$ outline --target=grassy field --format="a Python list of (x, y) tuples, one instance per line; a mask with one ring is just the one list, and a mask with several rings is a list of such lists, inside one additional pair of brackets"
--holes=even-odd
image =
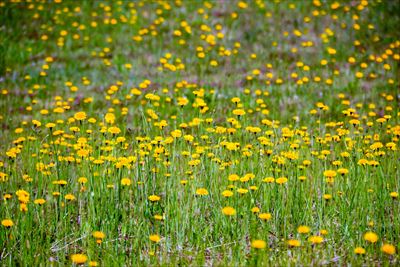
[(400, 182), (400, 103), (399, 83), (400, 7), (399, 1), (236, 1), (232, 0), (200, 1), (1, 1), (0, 6), (0, 139), (0, 266), (148, 266), (321, 266), (399, 266), (400, 232), (399, 196)]

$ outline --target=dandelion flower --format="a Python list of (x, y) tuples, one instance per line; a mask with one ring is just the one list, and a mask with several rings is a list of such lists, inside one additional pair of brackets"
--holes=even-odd
[(287, 242), (288, 246), (293, 247), (299, 247), (301, 244), (302, 243), (298, 240), (294, 239), (291, 239), (287, 240)]
[(312, 236), (310, 237), (309, 237), (308, 241), (312, 243), (313, 244), (319, 244), (323, 242), (324, 240), (322, 236)]
[(225, 215), (230, 216), (232, 216), (236, 214), (236, 210), (232, 207), (229, 206), (225, 207), (222, 209), (222, 213)]
[(361, 247), (357, 247), (354, 249), (354, 253), (358, 255), (364, 255), (366, 252), (367, 251), (363, 248)]
[(72, 201), (76, 199), (74, 195), (72, 194), (66, 194), (65, 197), (66, 200)]
[(83, 254), (73, 254), (72, 256), (71, 254), (71, 259), (74, 264), (84, 264), (87, 260), (87, 256)]
[(364, 235), (364, 240), (365, 240), (371, 243), (375, 243), (377, 242), (379, 238), (378, 235), (373, 232), (369, 231), (370, 232), (366, 232)]
[(37, 199), (33, 201), (35, 202), (34, 203), (38, 205), (42, 205), (47, 201), (44, 199)]
[(251, 243), (251, 247), (258, 249), (265, 249), (267, 244), (266, 243), (265, 241), (261, 240), (253, 240)]
[(155, 235), (150, 235), (149, 237), (150, 241), (154, 242), (155, 243), (161, 242), (160, 241), (161, 239), (159, 235), (153, 234)]
[(98, 244), (101, 244), (102, 240), (105, 238), (105, 234), (103, 232), (99, 231), (94, 231), (92, 234)]
[(279, 177), (281, 178), (278, 178), (275, 180), (275, 184), (276, 183), (280, 185), (287, 183), (288, 179), (285, 177)]
[(1, 223), (4, 227), (8, 228), (11, 228), (14, 224), (12, 220), (10, 219), (5, 219), (4, 220), (3, 219)]
[(381, 246), (381, 251), (385, 253), (386, 254), (390, 255), (394, 255), (396, 253), (396, 249), (394, 245), (389, 244), (385, 243), (387, 244), (383, 244), (382, 248)]
[(121, 179), (121, 185), (124, 186), (130, 186), (132, 182), (131, 181), (129, 178), (125, 178)]
[(77, 112), (76, 114), (75, 112), (74, 118), (79, 121), (87, 119), (85, 118), (87, 117), (85, 112)]
[(302, 225), (297, 228), (297, 232), (301, 234), (306, 234), (310, 232), (310, 228), (308, 226), (304, 226)]
[(231, 197), (233, 194), (233, 192), (229, 190), (224, 190), (222, 193), (223, 196), (226, 197)]
[(196, 190), (196, 195), (205, 196), (209, 194), (208, 190), (204, 188), (200, 188)]
[(261, 213), (257, 216), (261, 219), (263, 220), (267, 220), (266, 221), (271, 219), (272, 217), (273, 216), (269, 213)]
[(148, 197), (149, 200), (153, 202), (159, 201), (161, 198), (159, 196), (155, 195), (152, 195)]

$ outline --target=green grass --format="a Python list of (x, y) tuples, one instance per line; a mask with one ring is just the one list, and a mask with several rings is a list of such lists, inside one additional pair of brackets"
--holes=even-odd
[[(317, 1), (250, 1), (244, 9), (238, 1), (158, 1), (124, 2), (77, 1), (18, 3), (6, 1), (0, 3), (2, 25), (0, 29), (0, 122), (1, 126), (0, 163), (0, 264), (6, 266), (60, 266), (73, 264), (72, 254), (84, 254), (87, 258), (84, 264), (105, 266), (182, 265), (200, 266), (373, 265), (399, 265), (400, 227), (398, 194), (400, 185), (399, 156), (399, 59), (400, 35), (398, 30), (400, 5), (394, 1), (355, 1), (349, 2)], [(380, 238), (374, 243), (368, 242), (364, 236), (370, 230)], [(105, 235), (100, 245), (92, 234), (101, 230)], [(233, 207), (236, 211), (231, 217), (223, 214), (223, 207)], [(254, 240), (265, 240), (265, 248), (255, 249)], [(313, 236), (322, 237), (322, 243), (312, 244), (309, 239)], [(310, 233), (298, 233), (300, 225), (309, 226)], [(289, 247), (288, 240), (300, 241), (300, 247)], [(354, 253), (356, 247), (365, 248), (364, 256)], [(260, 213), (270, 213), (271, 219), (259, 219)], [(160, 242), (150, 241), (150, 235), (159, 235)], [(335, 170), (334, 179), (329, 179), (327, 170)], [(201, 188), (208, 190), (206, 195), (195, 194)], [(160, 196), (160, 200), (152, 202), (150, 195)], [(13, 227), (6, 227), (6, 218), (13, 222)], [(228, 179), (233, 174), (238, 174), (239, 180)], [(46, 200), (43, 205), (36, 204), (38, 199)], [(127, 177), (131, 184), (121, 184)], [(246, 174), (254, 174), (247, 182)], [(183, 106), (181, 97), (188, 100)], [(238, 110), (246, 114), (237, 116)]]

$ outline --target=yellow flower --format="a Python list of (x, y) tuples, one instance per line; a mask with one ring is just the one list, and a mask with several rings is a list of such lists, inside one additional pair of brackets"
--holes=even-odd
[(273, 216), (269, 213), (261, 213), (257, 216), (261, 219), (264, 220), (270, 220), (272, 217)]
[(87, 183), (87, 178), (85, 177), (80, 177), (78, 180), (79, 183), (83, 184)]
[(161, 240), (160, 236), (159, 236), (155, 234), (156, 235), (150, 235), (149, 238), (151, 241), (157, 243)]
[(103, 239), (105, 238), (105, 234), (103, 232), (99, 231), (94, 231), (92, 234), (94, 238), (99, 239)]
[(230, 176), (229, 174), (228, 180), (231, 181), (236, 181), (240, 179), (240, 177), (236, 174), (231, 174)]
[(308, 241), (312, 243), (313, 244), (319, 244), (323, 242), (324, 240), (322, 236), (312, 236), (310, 237), (309, 237)]
[(251, 243), (251, 247), (258, 249), (265, 249), (266, 247), (266, 242), (262, 240), (253, 240)]
[(28, 210), (28, 208), (26, 204), (25, 203), (21, 203), (20, 206), (20, 211), (23, 212), (27, 212)]
[(238, 2), (237, 6), (242, 9), (246, 9), (248, 6), (249, 5), (245, 2), (243, 1), (239, 1), (241, 2)]
[(66, 200), (72, 201), (76, 199), (74, 195), (72, 194), (66, 194), (65, 197)]
[(328, 233), (329, 232), (325, 229), (321, 229), (320, 232), (321, 235), (327, 235)]
[(369, 241), (367, 242), (375, 243), (377, 242), (379, 238), (378, 235), (370, 231), (368, 233), (367, 231), (364, 235), (364, 240)]
[(354, 249), (354, 253), (360, 255), (362, 255), (366, 253), (366, 250), (363, 248), (361, 247), (357, 247)]
[(391, 191), (390, 196), (394, 199), (398, 198), (398, 193), (396, 192), (392, 192)]
[(243, 188), (239, 188), (238, 190), (237, 188), (237, 192), (240, 194), (245, 194), (249, 191), (248, 190)]
[(301, 234), (306, 234), (310, 232), (310, 228), (308, 226), (304, 226), (302, 225), (297, 228), (297, 232)]
[(232, 216), (236, 214), (236, 210), (232, 207), (228, 206), (226, 208), (225, 206), (222, 210), (223, 214), (228, 216)]
[(275, 181), (276, 183), (280, 185), (285, 183), (289, 180), (285, 177), (279, 177), (281, 178), (277, 178)]
[(156, 195), (152, 195), (148, 197), (149, 200), (153, 202), (159, 201), (160, 199), (160, 197)]
[(263, 179), (263, 182), (268, 183), (274, 183), (275, 181), (276, 180), (272, 177), (267, 177)]
[(301, 244), (302, 243), (298, 240), (294, 239), (291, 239), (287, 240), (287, 242), (288, 246), (293, 247), (299, 247)]
[(87, 256), (83, 254), (73, 254), (72, 256), (71, 254), (71, 259), (74, 264), (84, 264), (87, 260)]
[(349, 169), (341, 168), (337, 170), (338, 173), (342, 175), (344, 175), (350, 172), (347, 170)]
[(381, 251), (389, 255), (394, 255), (396, 253), (396, 249), (394, 245), (389, 244), (385, 243), (387, 244), (383, 244), (382, 248), (381, 246)]
[(223, 196), (226, 197), (231, 197), (233, 194), (233, 192), (229, 190), (224, 190), (222, 193)]
[(37, 199), (33, 201), (35, 202), (34, 203), (38, 205), (42, 205), (47, 201), (44, 199)]
[(163, 220), (163, 216), (161, 215), (155, 214), (157, 215), (155, 215), (152, 217), (156, 220), (160, 220), (159, 221)]
[(326, 172), (325, 170), (323, 174), (326, 178), (327, 177), (331, 178), (336, 176), (336, 171), (332, 170), (326, 170)]
[(254, 207), (250, 210), (254, 213), (257, 213), (261, 210), (257, 207)]
[(210, 193), (206, 190), (208, 189), (202, 188), (200, 188), (196, 190), (196, 194), (202, 196), (208, 195)]
[(3, 219), (1, 223), (4, 227), (8, 228), (11, 228), (14, 224), (12, 220), (10, 219), (5, 219), (4, 220)]
[(109, 129), (108, 127), (108, 132), (115, 135), (120, 133), (122, 131), (117, 127), (110, 127)]
[(121, 179), (121, 185), (124, 186), (130, 186), (131, 184), (131, 180), (128, 178), (125, 178)]
[(233, 114), (239, 116), (245, 115), (247, 113), (242, 109), (235, 109), (234, 111), (233, 109)]
[(74, 118), (79, 121), (87, 119), (85, 118), (87, 117), (85, 112), (78, 112), (74, 114)]

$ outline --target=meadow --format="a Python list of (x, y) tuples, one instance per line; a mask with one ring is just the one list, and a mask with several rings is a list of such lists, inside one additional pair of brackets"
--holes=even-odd
[(373, 0), (335, 1), (240, 0), (96, 1), (39, 0), (35, 1), (0, 0), (0, 222), (0, 266), (399, 266), (400, 232), (399, 198), (400, 182), (400, 92), (399, 87), (400, 5), (398, 1)]

